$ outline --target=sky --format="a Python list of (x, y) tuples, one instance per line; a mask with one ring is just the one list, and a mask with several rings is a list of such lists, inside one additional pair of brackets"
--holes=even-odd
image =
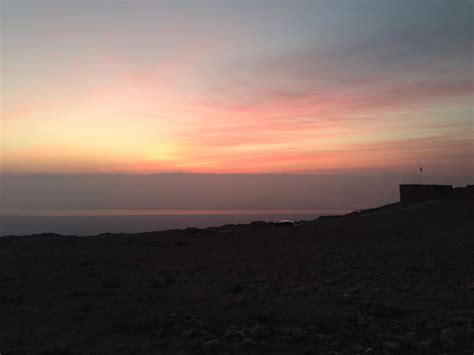
[(135, 1), (80, 0), (47, 1), (1, 0), (1, 172), (9, 174), (56, 173), (113, 173), (142, 174), (167, 172), (222, 173), (290, 173), (417, 172), (420, 166), (432, 174), (473, 176), (473, 96), (474, 92), (473, 1), (386, 1), (382, 0), (334, 1)]

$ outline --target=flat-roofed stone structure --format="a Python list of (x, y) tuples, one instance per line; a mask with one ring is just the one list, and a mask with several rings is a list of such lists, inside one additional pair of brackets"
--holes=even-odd
[(411, 184), (403, 184), (399, 186), (400, 190), (400, 199), (401, 203), (415, 202), (426, 201), (445, 198), (452, 193), (453, 187), (452, 185), (433, 185)]

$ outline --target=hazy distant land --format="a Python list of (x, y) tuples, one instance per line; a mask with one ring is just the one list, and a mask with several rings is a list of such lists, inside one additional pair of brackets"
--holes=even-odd
[[(341, 214), (356, 210), (389, 203), (399, 199), (398, 184), (406, 182), (416, 182), (420, 179), (418, 174), (320, 174), (316, 175), (288, 174), (197, 174), (169, 173), (146, 175), (97, 174), (46, 174), (24, 175), (0, 175), (0, 235), (21, 235), (48, 232), (75, 235), (90, 235), (108, 232), (117, 233), (143, 232), (192, 227), (202, 228), (232, 223), (247, 223), (258, 220), (267, 221), (278, 219), (310, 220), (326, 214)], [(424, 176), (424, 181), (443, 182), (464, 186), (470, 178), (461, 176), (448, 178)]]
[[(45, 210), (49, 209), (66, 210), (130, 210), (135, 209), (194, 210), (292, 210), (315, 209), (355, 209), (386, 204), (399, 200), (398, 185), (404, 183), (419, 183), (419, 174), (401, 173), (338, 173), (309, 175), (301, 174), (201, 174), (165, 173), (146, 175), (99, 174), (45, 174), (23, 175), (0, 175), (0, 209)], [(423, 183), (449, 184), (463, 186), (472, 180), (472, 176), (431, 176), (427, 173), (423, 178)]]
[(174, 210), (69, 210), (0, 210), (0, 236), (11, 235), (22, 235), (37, 234), (46, 232), (80, 236), (107, 233), (133, 233), (151, 231), (160, 231), (174, 229), (184, 229), (190, 227), (204, 228), (228, 224), (249, 223), (253, 221), (274, 221), (279, 219), (304, 220), (312, 220), (322, 215), (347, 213), (353, 209), (323, 209), (319, 210)]

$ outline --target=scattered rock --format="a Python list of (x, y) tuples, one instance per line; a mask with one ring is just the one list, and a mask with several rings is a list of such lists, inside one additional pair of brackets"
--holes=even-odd
[(436, 323), (432, 321), (427, 323), (426, 323), (425, 327), (428, 329), (430, 329), (430, 330), (435, 328), (437, 327), (437, 323)]
[(199, 228), (193, 227), (189, 227), (185, 229), (184, 232), (188, 234), (197, 234), (201, 233), (201, 230)]
[(311, 294), (313, 290), (312, 289), (310, 286), (304, 286), (296, 288), (292, 292), (292, 294), (297, 297), (303, 297), (307, 296)]
[(176, 284), (176, 276), (171, 273), (167, 271), (163, 271), (159, 272), (154, 281), (152, 285), (153, 288), (158, 288), (166, 286), (168, 286)]
[(300, 328), (279, 328), (279, 333), (283, 335), (283, 339), (288, 342), (292, 343), (301, 341), (307, 338), (308, 334), (308, 332), (307, 331)]
[(168, 346), (168, 345), (172, 343), (172, 340), (170, 339), (156, 339), (158, 340), (153, 340), (153, 345), (158, 348), (164, 348)]
[(251, 337), (247, 337), (243, 339), (242, 342), (243, 345), (250, 345), (252, 343), (253, 339)]
[(243, 289), (242, 285), (238, 282), (233, 282), (228, 288), (228, 292), (231, 293), (238, 293), (242, 291)]
[(176, 246), (184, 247), (189, 246), (189, 244), (181, 240), (176, 240), (175, 243)]
[(362, 326), (364, 326), (368, 324), (367, 320), (364, 316), (360, 315), (358, 315), (356, 321), (357, 325)]
[(467, 323), (471, 322), (470, 321), (470, 319), (468, 317), (460, 316), (457, 316), (449, 318), (446, 320), (449, 322), (460, 324)]
[(122, 285), (121, 284), (119, 280), (110, 279), (106, 279), (106, 280), (101, 281), (100, 285), (104, 288), (107, 289), (111, 289), (118, 288)]
[(407, 333), (406, 336), (413, 341), (415, 341), (418, 336), (418, 333), (414, 331), (411, 331)]
[(423, 354), (429, 354), (431, 350), (431, 340), (426, 340), (424, 341), (420, 341), (419, 344), (418, 348), (420, 353)]
[(187, 330), (186, 330), (182, 332), (182, 336), (186, 338), (190, 338), (192, 339), (198, 337), (200, 333), (199, 332), (196, 328), (192, 328)]
[(300, 328), (293, 328), (291, 332), (291, 333), (295, 339), (299, 340), (304, 339), (307, 337), (308, 333), (307, 331)]
[(215, 335), (212, 334), (204, 330), (200, 330), (198, 333), (198, 337), (202, 340), (204, 341), (208, 341), (214, 339), (215, 339)]
[(236, 340), (240, 340), (245, 337), (245, 333), (243, 331), (232, 329), (228, 329), (225, 333), (223, 337), (226, 340), (231, 340), (235, 341)]
[(231, 347), (231, 351), (233, 355), (246, 355), (247, 353), (246, 345), (241, 342), (235, 342)]
[(352, 344), (351, 347), (352, 351), (354, 351), (356, 353), (360, 353), (364, 351), (365, 349), (365, 347), (364, 347), (359, 344)]
[(85, 260), (78, 262), (76, 265), (79, 267), (88, 267), (92, 266), (92, 263), (91, 262), (87, 260)]
[(414, 341), (414, 338), (410, 337), (406, 335), (395, 335), (397, 336), (393, 336), (392, 339), (394, 342), (398, 343), (403, 347), (410, 347)]
[(199, 320), (195, 318), (191, 318), (187, 320), (187, 323), (191, 326), (193, 326), (197, 328), (203, 328), (204, 326), (204, 324)]
[(157, 320), (150, 317), (137, 317), (129, 320), (123, 325), (126, 329), (131, 330), (142, 330), (154, 328), (156, 327), (158, 322)]
[(451, 345), (453, 345), (457, 343), (463, 336), (463, 334), (459, 331), (455, 329), (451, 328), (447, 328), (442, 331), (441, 335), (441, 339), (447, 343)]
[(234, 302), (236, 306), (241, 307), (248, 307), (249, 305), (249, 303), (248, 298), (242, 295), (238, 297), (237, 297)]
[(250, 316), (249, 318), (252, 319), (256, 320), (259, 322), (264, 322), (268, 321), (273, 317), (273, 313), (270, 311), (258, 311)]
[(231, 304), (228, 301), (224, 300), (220, 302), (220, 308), (223, 309), (227, 309), (231, 308)]
[(265, 337), (269, 335), (270, 335), (270, 330), (267, 326), (263, 325), (265, 324), (257, 323), (251, 330), (250, 332), (251, 336), (256, 338)]
[(172, 332), (169, 326), (165, 325), (161, 325), (155, 333), (155, 335), (159, 338), (163, 338), (171, 335), (172, 333)]
[(399, 343), (392, 341), (386, 341), (385, 344), (384, 344), (387, 349), (392, 352), (396, 352), (400, 351), (401, 347)]
[(73, 354), (73, 352), (71, 348), (67, 346), (57, 346), (59, 347), (54, 347), (50, 349), (45, 349), (39, 352), (40, 355), (66, 355)]
[(210, 340), (202, 344), (205, 352), (217, 352), (221, 346), (222, 344), (220, 340), (216, 338), (211, 340)]
[(286, 327), (278, 327), (277, 329), (276, 327), (276, 332), (280, 335), (285, 335), (290, 334), (291, 330), (290, 328)]
[(369, 312), (369, 313), (376, 316), (390, 316), (395, 314), (399, 312), (399, 310), (385, 303), (375, 303), (370, 307)]
[(318, 352), (315, 346), (311, 345), (307, 345), (304, 350), (303, 354), (305, 355), (309, 355), (318, 354)]

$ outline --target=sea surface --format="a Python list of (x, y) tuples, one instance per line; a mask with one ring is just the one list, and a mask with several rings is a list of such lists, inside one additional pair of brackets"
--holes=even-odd
[(280, 219), (289, 219), (297, 221), (315, 219), (322, 215), (344, 214), (354, 210), (356, 208), (343, 208), (341, 209), (290, 210), (34, 210), (0, 209), (0, 236), (13, 235), (28, 235), (48, 232), (69, 235), (83, 236), (104, 233), (127, 233), (156, 231), (174, 229), (184, 229), (190, 227), (203, 228), (228, 224), (249, 223), (253, 221), (274, 221)]

